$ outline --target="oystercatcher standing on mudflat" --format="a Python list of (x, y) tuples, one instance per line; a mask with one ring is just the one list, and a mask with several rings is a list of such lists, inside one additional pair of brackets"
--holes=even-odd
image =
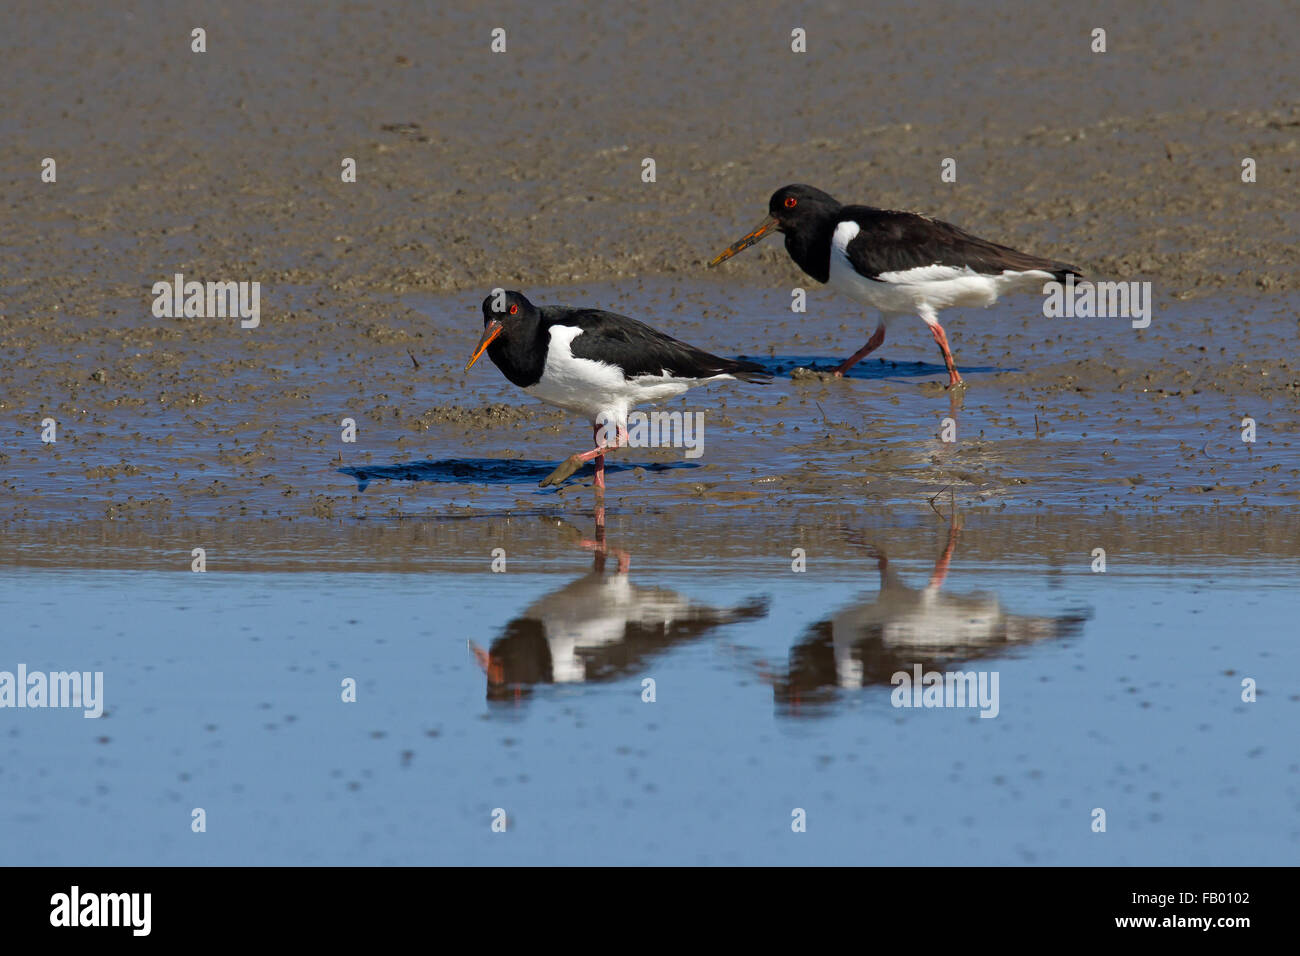
[(590, 460), (595, 459), (595, 487), (604, 489), (604, 453), (628, 444), (627, 415), (634, 406), (676, 398), (694, 386), (721, 379), (737, 379), (765, 385), (771, 376), (755, 363), (718, 357), (670, 337), (632, 318), (600, 310), (555, 306), (537, 307), (516, 290), (490, 294), (482, 304), (485, 329), (466, 368), (467, 372), (484, 352), (511, 382), (542, 401), (586, 416), (592, 422), (596, 448), (570, 457), (540, 483), (543, 487), (562, 482)]
[(1067, 275), (1083, 276), (1074, 265), (1034, 256), (976, 237), (953, 225), (913, 213), (856, 205), (845, 206), (815, 187), (796, 184), (779, 189), (770, 199), (768, 218), (708, 263), (714, 267), (775, 231), (783, 232), (789, 256), (811, 277), (881, 311), (880, 323), (866, 344), (834, 371), (839, 377), (883, 343), (888, 322), (894, 315), (917, 314), (929, 327), (949, 369), (950, 387), (963, 385), (937, 313), (947, 307), (992, 305), (1002, 293), (1040, 289), (1046, 281), (1064, 282)]

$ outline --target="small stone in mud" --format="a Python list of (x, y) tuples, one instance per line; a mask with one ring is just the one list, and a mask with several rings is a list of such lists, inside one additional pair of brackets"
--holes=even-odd
[(108, 375), (106, 370), (101, 368), (94, 371), (90, 377), (90, 380), (99, 383), (106, 383)]
[(832, 372), (825, 372), (800, 366), (792, 370), (791, 375), (791, 379), (796, 381), (803, 380), (809, 380), (832, 381), (836, 378)]

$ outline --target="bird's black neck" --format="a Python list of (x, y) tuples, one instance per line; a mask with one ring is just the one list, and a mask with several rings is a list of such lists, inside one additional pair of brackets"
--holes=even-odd
[(785, 246), (790, 256), (805, 273), (821, 283), (828, 283), (830, 261), (831, 243), (835, 227), (835, 216), (825, 215), (805, 224), (799, 229), (785, 233)]
[(511, 318), (505, 330), (488, 346), (488, 356), (510, 382), (519, 387), (524, 388), (537, 384), (540, 380), (545, 366), (549, 333), (539, 314), (517, 319)]

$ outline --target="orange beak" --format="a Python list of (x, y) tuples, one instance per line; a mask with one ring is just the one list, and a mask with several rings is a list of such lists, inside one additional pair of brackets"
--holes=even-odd
[(753, 230), (730, 246), (708, 263), (710, 267), (715, 266), (758, 242), (779, 226), (777, 219), (769, 216)]
[(471, 368), (496, 338), (502, 333), (504, 326), (499, 320), (493, 319), (487, 325), (470, 360), (465, 367), (466, 373)]
[(474, 656), (477, 663), (481, 667), (488, 679), (489, 683), (504, 684), (504, 668), (499, 660), (494, 660), (489, 652), (479, 647), (472, 640), (467, 643)]

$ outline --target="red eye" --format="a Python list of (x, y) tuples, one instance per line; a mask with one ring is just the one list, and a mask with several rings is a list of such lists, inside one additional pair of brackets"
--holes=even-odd
[(788, 197), (784, 200), (784, 204), (786, 208), (794, 208), (797, 204), (797, 199), (792, 196)]
[(511, 304), (509, 308), (509, 313), (513, 315), (518, 313), (519, 309), (518, 304)]

